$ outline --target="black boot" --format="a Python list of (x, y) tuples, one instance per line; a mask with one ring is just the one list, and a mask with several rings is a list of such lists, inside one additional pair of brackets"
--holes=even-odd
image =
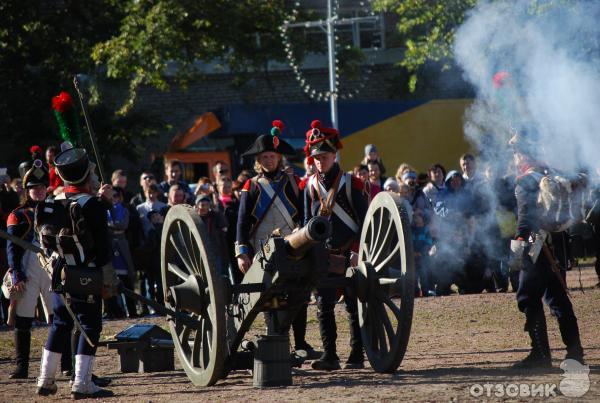
[(318, 359), (321, 355), (321, 353), (315, 350), (311, 345), (306, 342), (306, 338), (307, 312), (308, 304), (304, 304), (297, 314), (292, 323), (293, 334), (294, 334), (295, 351), (302, 351), (306, 352), (305, 359), (310, 360)]
[(339, 361), (339, 358), (335, 352), (329, 352), (325, 351), (322, 356), (318, 359), (312, 362), (311, 367), (314, 369), (319, 370), (332, 371), (341, 369)]
[(30, 353), (31, 331), (28, 329), (14, 329), (14, 340), (16, 352), (16, 369), (9, 376), (10, 379), (27, 379), (28, 377), (29, 357)]
[(346, 362), (343, 367), (345, 369), (360, 369), (364, 368), (364, 354), (362, 348), (358, 349), (353, 348)]
[(319, 329), (323, 344), (324, 354), (317, 360), (313, 361), (312, 366), (313, 369), (330, 371), (340, 369), (339, 358), (336, 353), (336, 349), (337, 331), (334, 312), (335, 303), (327, 302), (323, 303), (318, 303), (318, 311), (317, 315), (319, 322)]
[(349, 314), (350, 330), (350, 338), (351, 352), (343, 368), (346, 369), (360, 369), (364, 368), (364, 357), (361, 332), (357, 312), (356, 299), (348, 298), (347, 305), (347, 310)]
[(526, 329), (530, 335), (532, 348), (528, 356), (522, 360), (516, 363), (511, 367), (514, 369), (536, 369), (552, 368), (551, 356), (548, 339), (545, 316), (543, 313), (527, 319), (526, 325)]
[(582, 364), (584, 364), (583, 358), (584, 354), (580, 339), (580, 337), (577, 320), (574, 316), (569, 316), (558, 319), (559, 328), (563, 342), (566, 346), (567, 352), (565, 359), (572, 359), (576, 360)]

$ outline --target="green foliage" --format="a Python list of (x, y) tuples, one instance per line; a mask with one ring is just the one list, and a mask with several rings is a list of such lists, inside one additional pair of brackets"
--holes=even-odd
[(42, 146), (57, 144), (61, 141), (51, 107), (51, 98), (64, 89), (72, 90), (72, 78), (75, 73), (93, 73), (94, 63), (90, 56), (94, 44), (108, 39), (123, 14), (118, 0), (94, 1), (65, 0), (59, 1), (17, 0), (2, 0), (0, 4), (0, 92), (0, 119), (3, 123), (3, 150), (0, 154), (0, 165), (11, 167), (28, 156), (27, 150), (31, 144), (38, 143)]
[(265, 1), (258, 0), (131, 0), (124, 2), (126, 15), (121, 21), (117, 35), (95, 46), (92, 56), (98, 65), (105, 66), (107, 77), (127, 80), (129, 84), (129, 97), (119, 112), (127, 113), (134, 104), (138, 88), (143, 85), (149, 85), (162, 90), (168, 89), (171, 83), (185, 88), (190, 81), (201, 75), (197, 62), (209, 62), (225, 66), (235, 74), (261, 70), (271, 60), (283, 60), (284, 56), (279, 35), (279, 27), (285, 17), (284, 0)]
[[(136, 114), (132, 109), (138, 89), (145, 84), (163, 90), (174, 84), (183, 87), (200, 76), (199, 62), (209, 62), (217, 69), (228, 69), (236, 74), (235, 82), (242, 84), (250, 72), (265, 70), (269, 60), (285, 60), (278, 29), (288, 11), (284, 6), (284, 0), (72, 0), (50, 1), (26, 0), (3, 0), (0, 4), (0, 87), (0, 118), (6, 131), (1, 138), (12, 155), (0, 155), (0, 165), (13, 165), (27, 156), (28, 145), (23, 145), (24, 138), (29, 143), (39, 142), (43, 146), (60, 143), (57, 124), (50, 108), (50, 99), (63, 89), (72, 89), (73, 74), (82, 73), (88, 76), (90, 116), (99, 138), (108, 144), (107, 150), (134, 155), (141, 151), (135, 145), (162, 130), (165, 125), (151, 116)], [(124, 104), (112, 110), (101, 90), (108, 77), (129, 85), (129, 94)], [(308, 46), (300, 40), (298, 49), (303, 50)], [(122, 102), (111, 98), (114, 103)]]
[(398, 34), (402, 37), (406, 47), (404, 57), (400, 63), (402, 67), (406, 68), (410, 75), (408, 85), (411, 92), (415, 90), (417, 84), (419, 68), (429, 61), (441, 62), (444, 69), (450, 67), (452, 59), (452, 48), (455, 30), (459, 27), (464, 20), (466, 12), (476, 5), (477, 0), (373, 0), (374, 8), (379, 11), (392, 11), (397, 13), (399, 17), (397, 28)]

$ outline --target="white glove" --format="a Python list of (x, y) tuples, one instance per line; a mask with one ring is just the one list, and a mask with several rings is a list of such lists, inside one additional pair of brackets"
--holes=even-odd
[(511, 251), (509, 260), (508, 264), (511, 271), (519, 271), (523, 269), (524, 265), (525, 250), (528, 244), (525, 240), (511, 240), (510, 247)]

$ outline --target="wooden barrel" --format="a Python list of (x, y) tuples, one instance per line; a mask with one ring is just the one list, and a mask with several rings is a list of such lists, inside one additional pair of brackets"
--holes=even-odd
[(286, 386), (292, 385), (292, 380), (290, 356), (290, 347), (289, 336), (269, 335), (261, 335), (256, 340), (256, 349), (254, 353), (254, 361), (253, 384), (256, 387), (263, 387)]

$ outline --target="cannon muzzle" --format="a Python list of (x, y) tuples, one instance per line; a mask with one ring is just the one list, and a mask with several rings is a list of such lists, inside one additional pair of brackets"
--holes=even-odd
[(331, 234), (331, 225), (327, 219), (320, 216), (316, 216), (311, 219), (306, 226), (291, 234), (285, 238), (288, 254), (293, 257), (299, 258), (303, 257), (314, 244), (325, 241)]

